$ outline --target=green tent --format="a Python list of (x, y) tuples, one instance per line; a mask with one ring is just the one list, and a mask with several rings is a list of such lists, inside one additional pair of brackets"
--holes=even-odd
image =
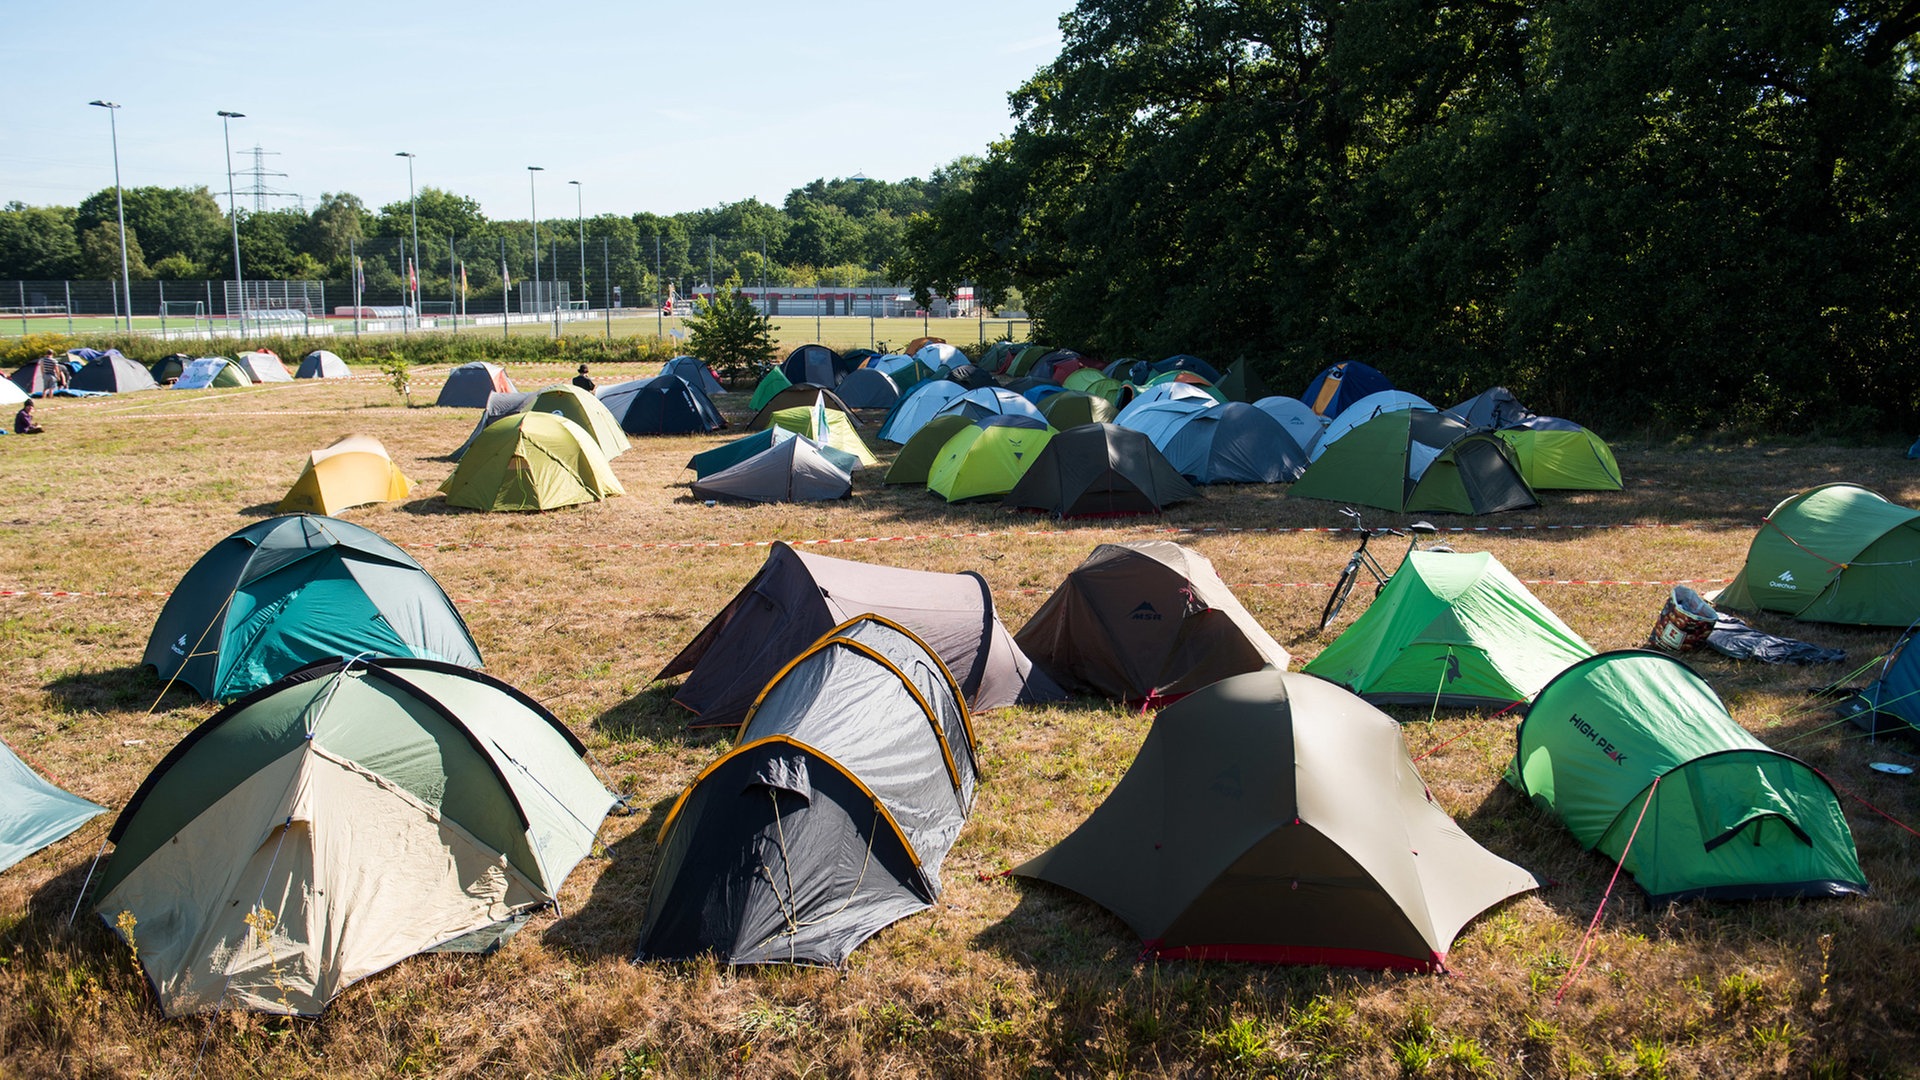
[(857, 459), (859, 467), (875, 466), (880, 462), (858, 433), (853, 420), (848, 414), (818, 401), (814, 404), (780, 409), (768, 414), (769, 425), (785, 429), (841, 451)]
[(1098, 369), (1084, 368), (1070, 373), (1063, 384), (1065, 389), (1078, 391), (1105, 398), (1118, 404), (1122, 392), (1127, 384), (1104, 375)]
[(1535, 490), (1584, 490), (1617, 491), (1623, 487), (1621, 471), (1612, 451), (1606, 442), (1589, 430), (1573, 422), (1551, 417), (1536, 417), (1519, 424), (1498, 429), (1495, 434), (1509, 445), (1522, 475)]
[(1263, 380), (1249, 366), (1243, 356), (1233, 362), (1216, 385), (1228, 400), (1252, 403), (1270, 396), (1270, 392)]
[(1016, 353), (1004, 373), (1005, 378), (1016, 378), (1026, 375), (1036, 362), (1053, 350), (1050, 346), (1032, 344), (1025, 347)]
[(96, 912), (133, 945), (164, 1012), (171, 1016), (236, 1008), (302, 1015), (317, 1015), (344, 987), (421, 951), (483, 951), (555, 899), (574, 866), (590, 852), (600, 823), (615, 801), (583, 760), (584, 746), (554, 715), (521, 691), (476, 672), (428, 660), (332, 660), (306, 667), (218, 712), (187, 735), (149, 774), (108, 833), (115, 850), (100, 872)]
[(933, 417), (910, 436), (894, 459), (884, 479), (885, 484), (926, 484), (931, 468), (949, 439), (959, 431), (973, 425), (974, 421), (965, 415), (947, 414)]
[(1851, 833), (1832, 786), (1809, 765), (1763, 744), (1735, 722), (1709, 686), (1685, 664), (1663, 653), (1629, 650), (1599, 654), (1570, 666), (1539, 692), (1516, 732), (1517, 752), (1506, 773), (1507, 782), (1561, 819), (1584, 848), (1601, 852), (1634, 876), (1654, 904), (1696, 897), (1727, 899), (1834, 896), (1867, 892)]
[(1529, 699), (1566, 666), (1593, 654), (1593, 648), (1540, 602), (1492, 554), (1412, 551), (1363, 615), (1302, 669), (1340, 684), (1376, 704), (1439, 704), (1464, 707), (1501, 706)]
[(1424, 410), (1398, 410), (1373, 417), (1331, 442), (1288, 491), (1290, 497), (1316, 498), (1401, 512), (1439, 512), (1477, 514), (1537, 506), (1539, 502), (1518, 471), (1506, 444), (1493, 435), (1472, 433), (1465, 424), (1442, 413)]
[(162, 678), (183, 683), (210, 700), (225, 700), (249, 693), (304, 665), (329, 657), (367, 655), (429, 658), (479, 668), (482, 658), (461, 617), (429, 573), (400, 548), (365, 528), (329, 517), (299, 514), (276, 517), (242, 528), (214, 545), (189, 569), (171, 593), (154, 626), (142, 660)]
[(794, 385), (779, 367), (774, 367), (761, 379), (749, 401), (749, 408), (756, 413), (762, 408), (777, 394)]
[(1065, 390), (1045, 397), (1036, 405), (1051, 427), (1061, 431), (1075, 427), (1112, 422), (1118, 415), (1118, 409), (1111, 399), (1075, 390)]
[(490, 511), (538, 511), (596, 501), (625, 492), (591, 435), (565, 418), (548, 413), (530, 412), (505, 417), (489, 425), (474, 441), (454, 471), (440, 487), (448, 504)]
[(977, 424), (956, 432), (943, 447), (930, 469), (927, 481), (928, 489), (953, 502), (1004, 495), (1011, 491), (1054, 434), (1053, 429), (1021, 426), (990, 421), (986, 424)]
[(1849, 483), (1836, 483), (1814, 488), (1779, 503), (1767, 516), (1751, 544), (1746, 563), (1731, 584), (1714, 599), (1715, 604), (1739, 610), (1759, 610), (1786, 614), (1806, 621), (1905, 627), (1920, 613), (1920, 511), (1897, 505), (1871, 490)]
[(1108, 908), (1145, 940), (1143, 954), (1164, 959), (1227, 960), (1427, 969), (1443, 968), (1448, 947), (1464, 925), (1488, 907), (1539, 884), (1533, 874), (1479, 846), (1438, 805), (1425, 788), (1394, 720), (1338, 687), (1302, 674), (1266, 670), (1237, 675), (1203, 687), (1159, 713), (1130, 768), (1091, 816), (1061, 842), (1013, 871), (1068, 888)]
[(619, 422), (605, 404), (592, 393), (571, 385), (557, 385), (538, 391), (527, 407), (527, 411), (552, 414), (566, 418), (591, 436), (606, 459), (610, 460), (632, 447)]

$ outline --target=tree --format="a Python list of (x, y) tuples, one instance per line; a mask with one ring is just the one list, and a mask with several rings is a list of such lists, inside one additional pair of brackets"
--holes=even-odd
[[(135, 187), (124, 190), (125, 221), (130, 235), (137, 236), (147, 257), (156, 261), (178, 253), (209, 272), (231, 271), (231, 254), (222, 257), (222, 252), (230, 250), (229, 229), (225, 214), (206, 187), (188, 188)], [(102, 223), (117, 221), (114, 190), (106, 189), (84, 199), (77, 210), (76, 229), (82, 233)]]
[[(80, 239), (81, 255), (78, 268), (80, 276), (100, 280), (118, 280), (121, 275), (121, 253), (119, 228), (116, 222), (103, 222), (84, 233)], [(127, 233), (126, 254), (129, 277), (144, 278), (150, 276), (137, 236), (130, 227)]]
[(80, 259), (75, 210), (64, 207), (31, 207), (14, 200), (0, 209), (0, 278), (59, 280), (74, 276)]
[(303, 241), (304, 250), (325, 264), (346, 268), (344, 262), (370, 232), (373, 217), (359, 197), (348, 193), (323, 193), (314, 211), (309, 215)]
[(737, 385), (739, 374), (747, 373), (756, 379), (771, 368), (775, 353), (772, 331), (777, 329), (740, 290), (741, 283), (737, 275), (729, 278), (714, 295), (695, 304), (694, 312), (684, 321), (688, 331), (688, 348), (692, 354), (718, 369), (731, 385)]

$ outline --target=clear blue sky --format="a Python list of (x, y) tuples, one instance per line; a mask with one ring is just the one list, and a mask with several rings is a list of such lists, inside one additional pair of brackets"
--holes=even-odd
[(252, 187), (253, 146), (267, 150), (265, 187), (303, 195), (310, 209), (322, 192), (352, 192), (374, 208), (407, 198), (407, 163), (394, 153), (413, 151), (415, 182), (473, 197), (490, 217), (525, 219), (529, 211), (529, 164), (545, 167), (536, 179), (541, 218), (574, 216), (576, 179), (587, 213), (680, 212), (754, 197), (777, 205), (788, 190), (820, 177), (920, 178), (962, 154), (978, 154), (1013, 127), (1006, 95), (1058, 53), (1064, 0), (980, 0), (955, 6), (860, 2), (815, 5), (744, 0), (728, 3), (370, 3), (206, 8), (110, 0), (86, 4), (15, 4), (6, 19), (8, 85), (0, 106), (0, 202), (69, 206), (114, 183), (108, 115), (90, 100), (117, 101), (121, 180), (128, 186), (207, 186), (226, 204), (220, 109), (246, 113), (231, 124), (237, 189)]

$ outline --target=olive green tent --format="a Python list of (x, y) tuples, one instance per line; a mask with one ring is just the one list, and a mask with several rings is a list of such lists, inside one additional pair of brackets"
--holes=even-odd
[(1832, 786), (1808, 764), (1767, 747), (1735, 722), (1709, 686), (1685, 664), (1665, 654), (1630, 649), (1602, 654), (1575, 663), (1539, 692), (1516, 731), (1517, 750), (1505, 777), (1513, 787), (1559, 817), (1584, 848), (1597, 850), (1633, 875), (1655, 904), (1696, 897), (1727, 899), (1834, 896), (1867, 892), (1851, 833)]
[(1621, 471), (1610, 446), (1591, 431), (1573, 422), (1553, 417), (1533, 417), (1518, 424), (1500, 428), (1494, 433), (1512, 448), (1520, 473), (1534, 490), (1587, 490), (1618, 491), (1623, 487)]
[(1539, 502), (1516, 468), (1509, 447), (1493, 434), (1473, 434), (1462, 422), (1435, 411), (1399, 410), (1376, 415), (1328, 444), (1288, 491), (1291, 497), (1317, 498), (1401, 512), (1440, 512), (1477, 514), (1537, 506)]
[(562, 384), (546, 388), (536, 393), (527, 406), (527, 411), (550, 414), (566, 418), (591, 436), (605, 458), (610, 460), (631, 448), (631, 444), (617, 419), (605, 404), (592, 393), (575, 386)]
[(553, 714), (526, 695), (486, 675), (429, 660), (332, 660), (302, 669), (214, 714), (171, 750), (133, 795), (108, 834), (116, 849), (101, 871), (96, 911), (133, 946), (165, 1013), (169, 1016), (234, 1008), (313, 1016), (349, 984), (423, 951), (481, 951), (555, 898), (574, 866), (588, 854), (614, 798), (583, 761), (584, 747)]
[(1734, 581), (1713, 600), (1722, 607), (1783, 613), (1807, 621), (1905, 627), (1920, 613), (1920, 512), (1895, 504), (1871, 490), (1847, 482), (1819, 486), (1783, 501), (1770, 511), (1752, 542), (1746, 562)]
[(1060, 431), (1092, 424), (1112, 423), (1118, 414), (1118, 408), (1110, 398), (1075, 390), (1064, 391), (1046, 396), (1038, 404), (1039, 410), (1051, 426)]
[(1302, 670), (1336, 682), (1376, 704), (1504, 705), (1527, 700), (1564, 668), (1595, 650), (1547, 608), (1491, 554), (1412, 551), (1367, 610)]
[(488, 426), (474, 441), (454, 471), (441, 486), (448, 504), (491, 511), (545, 510), (601, 500), (625, 491), (591, 436), (569, 420), (549, 413), (529, 412), (505, 417)]
[(884, 479), (885, 484), (925, 484), (930, 470), (947, 442), (955, 433), (974, 424), (972, 419), (959, 413), (933, 417), (912, 434), (895, 457)]
[(880, 462), (858, 433), (854, 422), (848, 413), (829, 407), (824, 398), (828, 392), (821, 392), (821, 399), (810, 405), (800, 405), (776, 410), (766, 414), (767, 425), (785, 429), (841, 451), (855, 458), (859, 467), (874, 467)]
[(1145, 940), (1145, 953), (1168, 959), (1214, 959), (1428, 969), (1442, 968), (1450, 943), (1465, 924), (1492, 904), (1539, 885), (1533, 874), (1479, 846), (1432, 800), (1419, 775), (1394, 720), (1339, 687), (1302, 674), (1259, 670), (1212, 683), (1160, 712), (1130, 768), (1092, 816), (1060, 843), (1013, 871), (1079, 892), (1112, 911)]
[(943, 446), (928, 473), (927, 488), (952, 502), (1005, 495), (1012, 490), (1054, 434), (1050, 427), (1037, 428), (996, 421), (1025, 419), (994, 417), (958, 431)]

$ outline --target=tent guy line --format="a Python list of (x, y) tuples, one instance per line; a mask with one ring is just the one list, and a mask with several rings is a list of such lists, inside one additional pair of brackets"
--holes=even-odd
[[(64, 599), (170, 597), (172, 590), (93, 591), (21, 588), (0, 589), (0, 598), (31, 598)], [(1725, 584), (1733, 579), (1700, 577), (1666, 580), (1592, 579), (1520, 579), (1527, 586), (1549, 585), (1620, 586), (1670, 587), (1680, 584)], [(1330, 589), (1331, 582), (1311, 582), (1261, 583), (1233, 583), (1230, 587), (1236, 589), (1287, 589)], [(493, 598), (451, 597), (452, 602), (459, 605), (494, 604), (520, 604), (526, 602), (524, 597)], [(639, 598), (613, 597), (570, 597), (569, 602), (602, 602), (618, 604), (643, 603)], [(1016, 588), (1009, 591), (1025, 594), (1050, 594), (1054, 589)]]

